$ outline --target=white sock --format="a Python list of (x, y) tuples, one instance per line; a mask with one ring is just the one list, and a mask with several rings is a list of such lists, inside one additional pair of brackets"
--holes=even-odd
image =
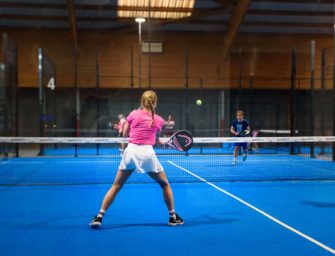
[(101, 209), (100, 210), (97, 216), (99, 217), (103, 217), (104, 213), (105, 215), (105, 210)]
[(169, 211), (169, 216), (173, 218), (176, 218), (175, 210), (174, 209)]

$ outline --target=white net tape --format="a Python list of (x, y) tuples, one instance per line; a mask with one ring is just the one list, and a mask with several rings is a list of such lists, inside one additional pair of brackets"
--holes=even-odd
[[(335, 142), (335, 136), (302, 136), (298, 137), (194, 137), (194, 143), (204, 144), (207, 143), (236, 143), (240, 142), (255, 143), (279, 143), (312, 142)], [(0, 137), (0, 143), (25, 143), (48, 144), (58, 143), (67, 144), (83, 144), (94, 143), (98, 144), (119, 143), (127, 143), (129, 138), (119, 138), (83, 137), (78, 138), (74, 137)], [(170, 138), (160, 138), (160, 142), (164, 143)]]

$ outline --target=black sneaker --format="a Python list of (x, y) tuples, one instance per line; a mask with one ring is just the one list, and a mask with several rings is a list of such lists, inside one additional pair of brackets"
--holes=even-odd
[(177, 214), (175, 214), (176, 216), (175, 218), (171, 217), (169, 219), (168, 225), (170, 226), (183, 225), (184, 223), (183, 219)]
[(101, 227), (102, 223), (102, 217), (96, 216), (92, 219), (92, 220), (89, 225), (91, 228), (97, 228)]

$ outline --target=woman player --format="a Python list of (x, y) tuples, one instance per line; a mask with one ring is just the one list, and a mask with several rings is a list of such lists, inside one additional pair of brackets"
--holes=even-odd
[(112, 187), (106, 193), (99, 212), (92, 220), (90, 224), (91, 228), (97, 228), (101, 226), (103, 216), (114, 200), (116, 196), (123, 186), (134, 170), (140, 173), (146, 173), (159, 184), (162, 189), (164, 200), (169, 212), (169, 218), (168, 225), (174, 226), (183, 224), (185, 222), (175, 213), (173, 194), (163, 168), (158, 159), (153, 148), (156, 141), (156, 133), (159, 132), (164, 124), (164, 120), (160, 116), (155, 114), (155, 110), (157, 102), (157, 97), (154, 91), (148, 90), (143, 93), (141, 99), (141, 108), (130, 113), (124, 126), (123, 134), (126, 138), (129, 134), (129, 143), (123, 154), (121, 162)]
[[(243, 136), (245, 130), (248, 130), (250, 133), (250, 129), (248, 121), (244, 119), (244, 112), (241, 110), (237, 110), (236, 113), (236, 118), (233, 122), (231, 126), (230, 132), (237, 137), (239, 137)], [(240, 147), (242, 147), (243, 151), (243, 160), (244, 162), (247, 158), (248, 147), (248, 143), (234, 143), (234, 156), (232, 164), (236, 166), (238, 152)]]

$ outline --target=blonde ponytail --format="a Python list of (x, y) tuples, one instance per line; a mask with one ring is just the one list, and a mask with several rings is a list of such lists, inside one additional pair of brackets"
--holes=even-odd
[(141, 107), (145, 109), (150, 110), (152, 115), (152, 121), (150, 122), (149, 127), (151, 127), (154, 121), (155, 109), (155, 108), (157, 101), (157, 96), (155, 92), (151, 90), (150, 90), (143, 92), (141, 99)]

